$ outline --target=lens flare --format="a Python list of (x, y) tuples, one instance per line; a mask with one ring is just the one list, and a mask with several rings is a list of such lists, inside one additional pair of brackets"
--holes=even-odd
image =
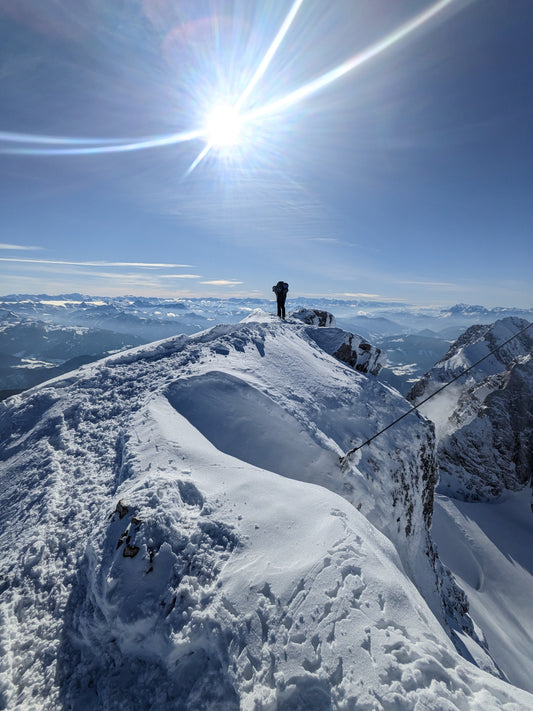
[(243, 127), (288, 110), (309, 97), (337, 81), (408, 37), (452, 5), (463, 5), (471, 0), (439, 0), (422, 12), (379, 41), (333, 68), (282, 97), (268, 99), (252, 110), (245, 111), (243, 107), (265, 73), (293, 23), (305, 0), (295, 0), (290, 10), (244, 91), (227, 104), (213, 108), (203, 128), (164, 135), (128, 139), (124, 138), (111, 139), (75, 138), (0, 132), (0, 153), (21, 155), (48, 156), (79, 155), (130, 152), (169, 146), (200, 139), (205, 142), (204, 147), (186, 172), (185, 177), (192, 172), (213, 148), (224, 149), (237, 145), (241, 139)]
[[(204, 130), (196, 129), (188, 131), (159, 136), (152, 136), (137, 138), (98, 139), (24, 135), (14, 133), (0, 132), (0, 143), (5, 142), (7, 146), (0, 146), (0, 153), (6, 154), (44, 156), (81, 155), (129, 152), (173, 145), (201, 138), (206, 135)], [(38, 147), (21, 147), (16, 144), (34, 144)], [(57, 147), (44, 147), (52, 145)]]
[[(228, 107), (216, 110), (208, 122), (208, 143), (193, 162), (187, 171), (185, 177), (189, 176), (210, 151), (213, 145), (236, 145), (243, 121), (238, 113), (254, 88), (266, 71), (292, 24), (304, 0), (295, 0), (294, 3), (254, 74), (251, 80), (236, 102), (234, 109)], [(223, 128), (217, 125), (217, 113), (222, 112), (221, 118)], [(215, 129), (211, 130), (214, 119)]]
[(425, 11), (416, 16), (382, 39), (341, 64), (283, 97), (274, 100), (245, 115), (245, 120), (253, 120), (283, 111), (304, 100), (313, 94), (325, 88), (379, 55), (394, 45), (406, 38), (451, 5), (457, 0), (440, 0)]
[(276, 53), (284, 38), (291, 26), (299, 10), (303, 3), (303, 0), (296, 0), (293, 5), (276, 36), (271, 44), (248, 85), (239, 98), (237, 105), (237, 109), (241, 108), (258, 82), (263, 76)]

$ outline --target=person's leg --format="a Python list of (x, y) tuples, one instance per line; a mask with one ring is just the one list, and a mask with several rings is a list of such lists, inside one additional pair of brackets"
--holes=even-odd
[(281, 318), (284, 319), (285, 319), (285, 299), (283, 299), (281, 303)]
[(277, 301), (277, 313), (278, 317), (282, 318), (282, 308), (283, 308), (282, 304), (281, 299), (278, 298)]

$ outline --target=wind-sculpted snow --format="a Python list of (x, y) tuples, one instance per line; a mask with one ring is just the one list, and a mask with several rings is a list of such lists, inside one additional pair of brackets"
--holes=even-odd
[[(337, 457), (408, 407), (398, 394), (331, 357), (306, 333), (309, 327), (265, 318), (232, 326), (220, 326), (192, 337), (180, 336), (108, 358), (0, 404), (1, 506), (1, 706), (10, 709), (185, 709), (436, 709), (522, 710), (532, 708), (533, 697), (470, 664), (455, 651), (444, 622), (442, 594), (459, 601), (457, 589), (434, 555), (427, 529), (430, 518), (434, 472), (431, 428), (416, 414), (404, 419), (401, 426), (341, 470)], [(489, 666), (490, 658), (472, 640), (467, 647), (477, 662)]]
[(211, 371), (202, 375), (181, 379), (168, 388), (168, 398), (178, 412), (182, 414), (218, 449), (243, 461), (291, 478), (320, 482), (325, 472), (334, 470), (338, 462), (334, 453), (325, 451), (300, 422), (274, 400), (243, 380), (223, 372)]

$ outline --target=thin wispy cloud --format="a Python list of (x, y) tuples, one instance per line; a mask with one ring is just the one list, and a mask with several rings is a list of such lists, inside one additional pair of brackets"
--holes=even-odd
[(345, 246), (354, 247), (359, 247), (359, 244), (353, 243), (333, 237), (310, 237), (305, 240), (309, 242), (323, 243), (328, 244)]
[(89, 267), (125, 267), (146, 268), (150, 269), (154, 268), (188, 268), (194, 265), (185, 264), (165, 263), (131, 262), (95, 261), (94, 262), (57, 260), (45, 260), (21, 258), (4, 258), (0, 257), (0, 261), (7, 262), (15, 262), (33, 264), (44, 264)]
[(455, 289), (458, 288), (458, 285), (453, 283), (421, 280), (414, 280), (412, 281), (399, 281), (398, 284), (408, 285), (412, 285), (432, 287), (439, 288), (451, 288)]
[(43, 248), (39, 246), (18, 245), (12, 244), (0, 243), (0, 250), (29, 251), (40, 250)]
[(88, 273), (78, 269), (73, 269), (63, 273), (62, 277), (67, 277), (78, 276), (86, 279), (88, 283), (98, 279), (128, 282), (135, 284), (142, 285), (150, 284), (156, 286), (160, 284), (158, 275), (151, 273), (142, 274), (129, 272), (118, 272), (92, 271)]
[(341, 296), (347, 298), (352, 298), (361, 299), (359, 298), (368, 299), (381, 299), (384, 298), (379, 295), (380, 294), (360, 293), (342, 293)]
[(209, 285), (224, 286), (233, 286), (242, 284), (245, 282), (232, 280), (227, 280), (219, 279), (221, 280), (216, 280), (202, 281), (201, 284)]
[(158, 278), (163, 279), (197, 279), (201, 278), (201, 275), (189, 274), (166, 274), (164, 275), (158, 275), (157, 279)]
[(162, 186), (156, 199), (165, 201), (164, 211), (175, 214), (191, 225), (201, 224), (204, 229), (239, 244), (248, 244), (252, 240), (259, 244), (264, 241), (271, 245), (272, 240), (297, 245), (311, 238), (330, 238), (337, 225), (335, 216), (331, 214), (318, 197), (312, 194), (281, 171), (266, 167), (255, 167), (249, 174), (229, 177), (228, 181), (213, 185), (207, 200), (204, 184), (199, 181), (194, 181), (185, 186), (181, 194), (176, 196), (170, 180), (167, 187)]

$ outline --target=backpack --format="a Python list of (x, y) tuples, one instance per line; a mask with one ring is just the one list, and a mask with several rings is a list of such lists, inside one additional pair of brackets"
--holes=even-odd
[(272, 290), (278, 295), (285, 294), (288, 292), (288, 288), (289, 288), (287, 283), (282, 281), (279, 281), (276, 285), (272, 287)]

